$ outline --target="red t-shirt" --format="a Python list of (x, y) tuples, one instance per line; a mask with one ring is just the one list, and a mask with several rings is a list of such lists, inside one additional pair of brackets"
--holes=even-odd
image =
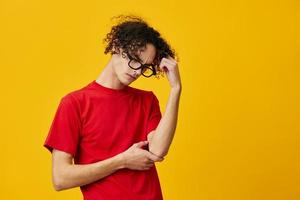
[[(69, 153), (73, 155), (75, 164), (85, 164), (97, 162), (114, 156), (128, 149), (134, 143), (141, 141), (147, 140), (147, 134), (156, 128), (162, 116), (160, 110), (158, 99), (152, 91), (146, 91), (128, 86), (120, 90), (104, 87), (94, 80), (82, 88), (73, 91), (62, 97), (56, 112), (47, 137), (43, 146), (51, 152), (53, 148)], [(158, 175), (155, 165), (148, 170), (133, 170), (126, 168), (118, 170), (111, 174), (95, 182), (80, 187), (85, 200), (162, 200), (163, 198)]]

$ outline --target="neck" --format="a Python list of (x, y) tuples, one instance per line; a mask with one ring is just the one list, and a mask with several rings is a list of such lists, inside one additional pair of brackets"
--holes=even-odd
[(105, 87), (112, 88), (110, 89), (115, 89), (120, 90), (118, 89), (122, 89), (127, 85), (125, 85), (121, 83), (113, 69), (113, 63), (111, 58), (110, 60), (101, 73), (96, 80), (96, 82), (97, 82)]

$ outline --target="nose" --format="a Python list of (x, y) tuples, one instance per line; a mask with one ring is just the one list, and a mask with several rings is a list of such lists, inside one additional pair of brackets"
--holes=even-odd
[(141, 75), (141, 69), (137, 69), (139, 70), (134, 70), (134, 76), (137, 77)]

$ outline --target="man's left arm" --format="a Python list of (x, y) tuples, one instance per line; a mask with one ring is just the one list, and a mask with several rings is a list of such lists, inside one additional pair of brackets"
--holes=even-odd
[(164, 70), (166, 74), (171, 87), (167, 104), (165, 112), (160, 121), (156, 129), (148, 134), (149, 147), (149, 151), (154, 154), (160, 157), (166, 156), (168, 152), (174, 136), (176, 128), (178, 116), (178, 111), (181, 92), (182, 88), (178, 66), (176, 60), (169, 56), (167, 58), (163, 58), (161, 62), (159, 67)]

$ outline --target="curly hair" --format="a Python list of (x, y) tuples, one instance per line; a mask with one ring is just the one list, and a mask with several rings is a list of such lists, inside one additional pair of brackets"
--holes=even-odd
[(141, 61), (137, 55), (137, 50), (146, 47), (146, 44), (149, 43), (153, 44), (156, 49), (156, 54), (154, 59), (154, 63), (156, 67), (157, 74), (156, 77), (159, 78), (160, 73), (163, 77), (163, 72), (158, 66), (162, 58), (168, 55), (178, 61), (178, 57), (174, 49), (170, 47), (167, 41), (163, 38), (162, 38), (160, 33), (152, 27), (144, 20), (141, 17), (133, 15), (120, 15), (110, 18), (113, 19), (117, 19), (117, 24), (112, 26), (111, 30), (102, 41), (107, 43), (104, 53), (116, 54), (120, 52), (120, 47), (123, 51), (122, 56), (124, 59), (128, 53), (137, 60)]

